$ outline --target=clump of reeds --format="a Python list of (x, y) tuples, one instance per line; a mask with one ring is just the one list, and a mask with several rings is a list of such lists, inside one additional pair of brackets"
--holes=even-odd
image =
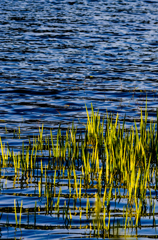
[[(19, 179), (23, 179), (25, 175), (25, 184), (29, 184), (32, 180), (33, 175), (37, 177), (37, 193), (39, 198), (46, 198), (45, 210), (45, 214), (54, 214), (58, 217), (62, 215), (67, 227), (73, 225), (73, 217), (77, 215), (80, 222), (82, 225), (82, 218), (87, 219), (87, 224), (85, 228), (89, 230), (89, 234), (105, 237), (114, 237), (115, 219), (115, 209), (111, 207), (111, 201), (117, 201), (125, 198), (127, 202), (124, 207), (124, 211), (119, 214), (120, 224), (118, 228), (124, 228), (124, 235), (127, 229), (141, 227), (141, 217), (144, 216), (154, 215), (155, 211), (151, 195), (147, 197), (147, 191), (151, 192), (151, 188), (156, 190), (157, 186), (158, 146), (158, 134), (157, 125), (147, 122), (148, 117), (146, 109), (144, 119), (142, 111), (139, 128), (136, 124), (127, 130), (125, 127), (125, 119), (122, 125), (119, 122), (119, 116), (117, 115), (115, 121), (111, 116), (107, 116), (105, 120), (100, 118), (99, 112), (95, 113), (92, 107), (90, 116), (87, 109), (87, 122), (84, 133), (79, 131), (73, 126), (62, 135), (60, 127), (55, 137), (50, 129), (50, 136), (45, 136), (43, 126), (39, 131), (39, 135), (30, 140), (28, 146), (22, 145), (22, 149), (19, 153), (15, 153), (5, 146), (0, 138), (1, 150), (1, 160), (0, 171), (8, 166), (14, 166), (15, 180), (20, 185)], [(15, 203), (14, 206), (16, 227), (21, 225), (21, 221), (22, 209), (25, 213), (25, 208), (19, 208), (20, 215), (18, 224), (17, 215), (17, 208)], [(69, 192), (66, 196), (62, 192), (62, 184), (59, 183), (63, 179), (67, 179)], [(75, 206), (78, 199), (81, 204), (83, 198), (87, 198), (87, 202), (86, 206)], [(150, 213), (147, 212), (147, 198), (150, 200)], [(73, 207), (68, 204), (70, 199), (74, 199), (74, 205)], [(60, 203), (60, 198), (65, 198), (64, 207)], [(95, 194), (90, 194), (88, 189), (95, 189)], [(52, 178), (47, 172), (51, 170), (54, 172)], [(90, 198), (95, 200), (95, 204), (90, 203)], [(36, 206), (34, 212), (40, 211)], [(121, 191), (124, 192), (123, 196)]]

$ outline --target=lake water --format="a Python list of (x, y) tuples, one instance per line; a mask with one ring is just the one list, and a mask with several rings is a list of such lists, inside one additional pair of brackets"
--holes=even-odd
[(147, 1), (143, 0), (127, 1), (103, 1), (99, 0), (95, 1), (49, 0), (36, 0), (17, 1), (3, 0), (0, 6), (0, 113), (1, 127), (6, 126), (10, 129), (21, 127), (27, 130), (37, 127), (42, 123), (49, 127), (56, 127), (59, 123), (67, 125), (73, 119), (77, 121), (86, 116), (85, 109), (85, 103), (89, 109), (91, 103), (93, 103), (95, 109), (99, 109), (102, 114), (106, 114), (106, 109), (114, 113), (118, 112), (122, 118), (126, 113), (129, 119), (140, 117), (140, 107), (145, 104), (146, 94), (148, 99), (148, 109), (151, 116), (155, 116), (154, 112), (158, 106), (157, 102), (158, 72), (158, 17), (157, 13), (158, 5), (157, 1)]
[[(12, 139), (12, 131), (20, 127), (24, 139), (38, 129), (43, 123), (46, 128), (57, 128), (60, 122), (62, 128), (66, 128), (73, 120), (80, 126), (79, 120), (84, 123), (86, 116), (85, 105), (90, 109), (92, 103), (95, 110), (99, 109), (102, 116), (107, 112), (119, 113), (121, 120), (126, 113), (127, 122), (131, 122), (134, 118), (139, 119), (141, 107), (144, 109), (147, 95), (149, 117), (155, 119), (158, 102), (158, 16), (158, 2), (153, 0), (113, 0), (37, 0), (3, 0), (0, 4), (0, 121), (1, 137), (6, 136), (5, 125), (8, 131), (7, 140), (11, 145), (19, 144), (19, 140)], [(3, 236), (8, 236), (7, 230), (2, 228)], [(10, 238), (15, 237), (11, 230)], [(8, 206), (12, 199), (8, 198)], [(36, 201), (31, 198), (32, 204)], [(62, 237), (66, 236), (63, 230)], [(25, 237), (28, 234), (26, 228)]]

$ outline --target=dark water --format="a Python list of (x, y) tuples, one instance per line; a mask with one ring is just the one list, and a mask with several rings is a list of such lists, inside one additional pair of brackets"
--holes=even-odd
[[(109, 112), (118, 113), (122, 119), (125, 113), (129, 122), (140, 117), (140, 108), (144, 108), (147, 94), (149, 117), (155, 117), (158, 98), (158, 13), (158, 1), (135, 0), (131, 1), (92, 0), (42, 0), (3, 0), (0, 4), (0, 118), (1, 136), (5, 135), (4, 126), (11, 131), (15, 128), (21, 127), (21, 131), (28, 134), (36, 130), (43, 122), (46, 128), (57, 127), (59, 123), (65, 128), (74, 119), (78, 124), (78, 117), (81, 121), (86, 117), (85, 104), (90, 108), (90, 104), (93, 103), (94, 108), (99, 110), (103, 116), (106, 112), (106, 108)], [(68, 238), (68, 231), (62, 230), (62, 238), (59, 234), (59, 228), (54, 232), (53, 239)], [(24, 234), (26, 238), (40, 238), (34, 235), (34, 230), (29, 230), (29, 234), (26, 228)], [(71, 230), (71, 238), (84, 236), (81, 230), (78, 232)], [(30, 203), (28, 199), (24, 203), (24, 207), (33, 206), (36, 199), (30, 198)], [(14, 195), (7, 198), (7, 205), (13, 206)], [(2, 226), (2, 236), (7, 237), (9, 230)], [(10, 229), (9, 237), (14, 238), (16, 229)], [(1, 195), (0, 204), (4, 205), (6, 195)], [(48, 230), (41, 232), (43, 238), (48, 238)], [(17, 230), (16, 237), (21, 236), (21, 231)], [(24, 194), (27, 194), (28, 189), (24, 189)], [(15, 144), (14, 139), (9, 141)], [(52, 230), (49, 237), (52, 238)], [(8, 188), (9, 193), (12, 188)]]
[(99, 0), (95, 1), (73, 1), (63, 0), (51, 1), (45, 0), (37, 1), (33, 0), (19, 1), (15, 0), (11, 1), (3, 0), (0, 6), (0, 114), (1, 123), (0, 126), (6, 126), (11, 129), (20, 126), (27, 130), (38, 127), (42, 123), (49, 127), (52, 127), (60, 122), (64, 125), (70, 122), (74, 119), (85, 117), (85, 103), (89, 108), (92, 101), (95, 108), (103, 114), (107, 111), (119, 112), (121, 118), (126, 113), (129, 119), (140, 117), (140, 108), (144, 106), (146, 94), (148, 98), (148, 110), (151, 111), (150, 116), (155, 116), (154, 112), (157, 107), (158, 65), (158, 17), (157, 13), (158, 5), (157, 1), (147, 1), (143, 0), (127, 1), (103, 1)]

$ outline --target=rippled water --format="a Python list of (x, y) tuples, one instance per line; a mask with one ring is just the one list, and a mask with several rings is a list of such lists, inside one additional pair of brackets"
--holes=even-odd
[(74, 119), (85, 117), (85, 103), (89, 108), (91, 102), (103, 114), (107, 111), (119, 112), (122, 117), (125, 113), (130, 118), (139, 117), (140, 108), (145, 101), (147, 93), (148, 101), (148, 108), (153, 116), (157, 106), (157, 98), (158, 54), (157, 50), (158, 44), (158, 17), (157, 13), (158, 5), (157, 1), (141, 1), (137, 0), (133, 1), (103, 1), (99, 0), (95, 1), (72, 1), (64, 0), (50, 1), (46, 0), (36, 1), (32, 0), (20, 1), (9, 1), (5, 0), (1, 2), (0, 11), (0, 94), (1, 126), (5, 125), (10, 129), (20, 126), (28, 130), (32, 128), (38, 127), (39, 123), (45, 122), (45, 126), (51, 127), (60, 123), (66, 124)]
[[(114, 113), (118, 112), (122, 119), (126, 113), (128, 122), (140, 117), (140, 108), (145, 106), (146, 95), (148, 100), (149, 117), (155, 117), (155, 112), (157, 107), (158, 93), (157, 89), (158, 85), (158, 16), (157, 12), (158, 2), (153, 0), (114, 1), (108, 0), (77, 0), (27, 0), (23, 1), (17, 0), (2, 0), (0, 6), (0, 120), (1, 136), (5, 136), (4, 125), (10, 133), (16, 128), (20, 127), (25, 137), (35, 131), (43, 122), (46, 128), (56, 128), (60, 122), (64, 128), (74, 120), (79, 124), (78, 117), (82, 123), (86, 117), (85, 104), (90, 108), (90, 104), (93, 103), (94, 108), (99, 110), (102, 115), (106, 114), (106, 109)], [(18, 144), (20, 140), (11, 139), (9, 133), (7, 138), (10, 144)], [(9, 197), (7, 204), (13, 201)], [(6, 201), (3, 195), (2, 202)], [(65, 233), (61, 232), (63, 238)], [(35, 199), (31, 200), (34, 204)]]

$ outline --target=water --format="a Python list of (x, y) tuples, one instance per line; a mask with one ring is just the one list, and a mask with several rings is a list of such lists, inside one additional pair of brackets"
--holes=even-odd
[[(82, 123), (86, 119), (85, 103), (89, 109), (92, 102), (95, 109), (99, 109), (101, 116), (105, 114), (107, 109), (115, 114), (118, 112), (122, 120), (126, 112), (126, 118), (129, 123), (135, 118), (140, 119), (140, 109), (145, 106), (146, 96), (148, 100), (149, 117), (155, 120), (158, 96), (158, 50), (158, 17), (157, 13), (158, 5), (157, 1), (147, 0), (122, 1), (84, 0), (27, 0), (23, 1), (17, 0), (2, 0), (0, 7), (0, 122), (1, 136), (6, 137), (8, 142), (13, 145), (22, 143), (12, 138), (13, 129), (21, 128), (23, 139), (35, 132), (43, 122), (45, 127), (57, 129), (59, 122), (64, 129), (73, 121), (80, 126), (79, 118)], [(2, 193), (0, 202), (2, 206), (6, 199)], [(13, 200), (7, 199), (7, 205), (13, 204)], [(9, 131), (6, 136), (5, 125)]]
[(153, 1), (69, 1), (65, 0), (59, 1), (50, 1), (46, 0), (42, 1), (9, 1), (5, 0), (1, 3), (0, 10), (0, 96), (1, 122), (0, 126), (6, 126), (11, 129), (21, 126), (28, 131), (31, 128), (38, 127), (39, 123), (43, 123), (47, 126), (55, 126), (59, 123), (66, 124), (72, 121), (85, 116), (85, 103), (89, 108), (92, 101), (95, 108), (100, 110), (103, 115), (107, 111), (118, 112), (123, 117), (125, 113), (131, 119), (139, 117), (140, 112), (140, 108), (145, 101), (146, 94), (148, 98), (148, 108), (151, 112), (150, 115), (154, 117), (154, 112), (157, 107), (157, 97), (158, 55), (157, 51), (158, 43), (158, 20), (157, 11), (158, 3)]

